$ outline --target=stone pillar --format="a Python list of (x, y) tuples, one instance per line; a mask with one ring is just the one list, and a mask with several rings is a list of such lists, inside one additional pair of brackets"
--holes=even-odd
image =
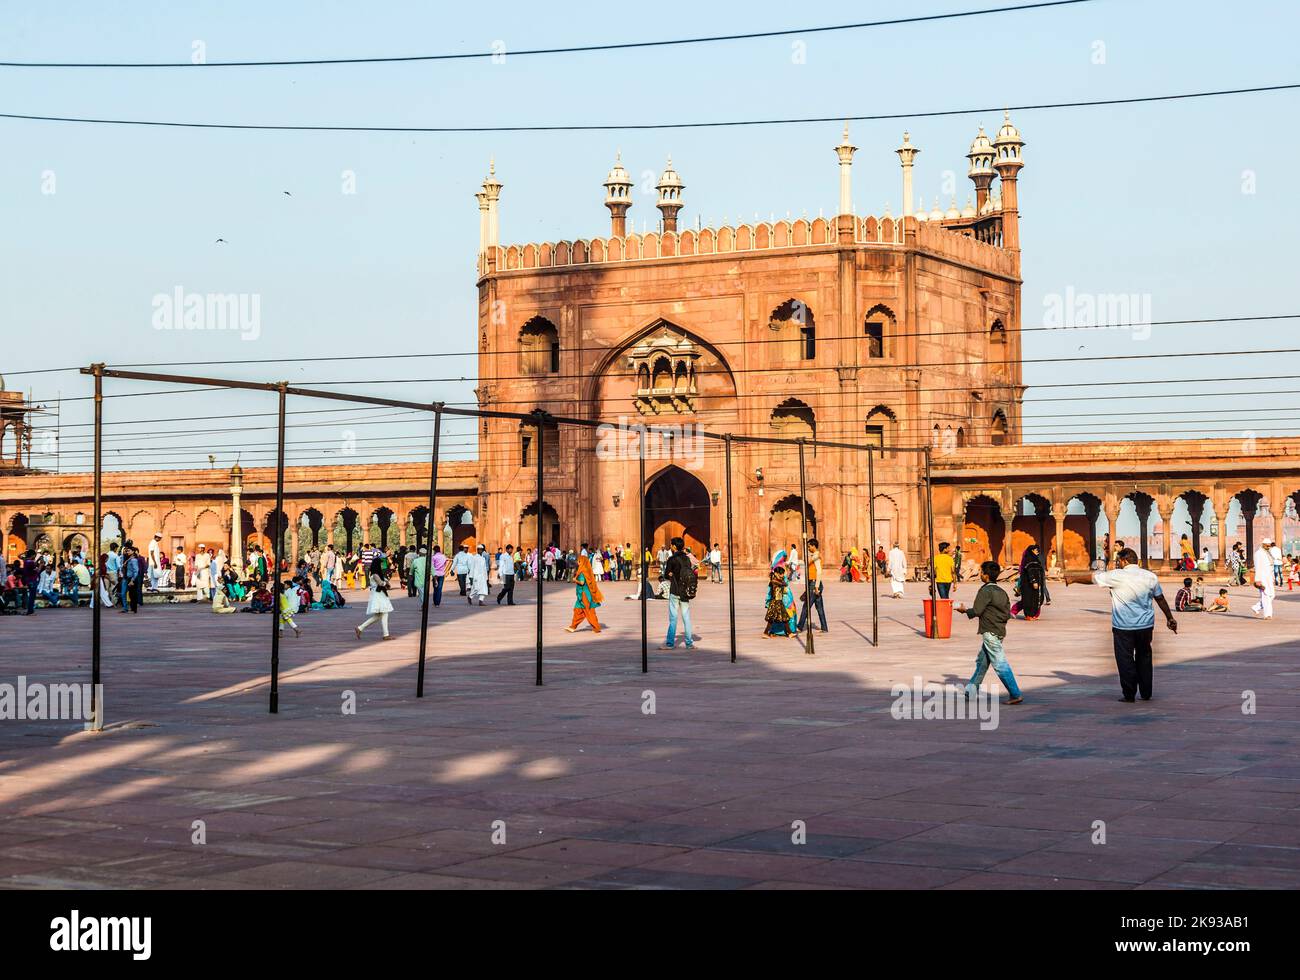
[(1255, 540), (1253, 523), (1257, 512), (1258, 498), (1239, 497), (1242, 518), (1245, 522), (1245, 549), (1248, 561), (1252, 560), (1255, 549)]
[(1201, 523), (1204, 510), (1205, 498), (1198, 495), (1189, 495), (1186, 500), (1192, 525), (1191, 537), (1194, 554), (1199, 563), (1201, 553)]
[(244, 569), (241, 494), (240, 488), (232, 487), (231, 491), (232, 505), (232, 514), (230, 524), (230, 542), (229, 563), (236, 572), (242, 575)]
[(1053, 502), (1053, 513), (1055, 517), (1055, 539), (1054, 546), (1056, 554), (1058, 569), (1064, 570), (1066, 565), (1065, 530), (1065, 517), (1066, 505)]
[(1089, 568), (1097, 559), (1098, 546), (1097, 535), (1097, 519), (1101, 510), (1101, 501), (1089, 496), (1083, 500), (1085, 511), (1085, 516), (1088, 522), (1088, 533), (1086, 541), (1088, 552), (1088, 560)]
[(1138, 553), (1142, 568), (1149, 568), (1149, 547), (1148, 540), (1150, 524), (1149, 520), (1154, 502), (1152, 498), (1146, 495), (1142, 495), (1134, 498), (1135, 507), (1139, 521), (1139, 533), (1140, 539)]

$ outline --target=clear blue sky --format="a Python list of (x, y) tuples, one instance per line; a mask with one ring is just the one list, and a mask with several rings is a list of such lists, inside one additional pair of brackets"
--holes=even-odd
[[(590, 237), (608, 228), (601, 184), (618, 147), (634, 177), (660, 171), (669, 152), (686, 183), (684, 220), (836, 210), (836, 124), (669, 132), (409, 136), (172, 130), (0, 121), (5, 373), (81, 364), (467, 350), (474, 346), (477, 209), (473, 197), (494, 154), (502, 182), (502, 241)], [(463, 125), (657, 121), (871, 113), (1107, 98), (1300, 81), (1294, 50), (1300, 16), (1294, 2), (1095, 2), (1076, 7), (867, 30), (639, 51), (409, 65), (147, 71), (0, 69), (0, 112), (273, 123)], [(1025, 326), (1039, 322), (1048, 294), (1149, 293), (1153, 319), (1300, 312), (1292, 287), (1300, 213), (1295, 183), (1300, 92), (1125, 107), (1016, 113), (1027, 146), (1021, 184)], [(598, 42), (788, 28), (991, 5), (955, 1), (635, 6), (601, 4), (229, 3), (99, 2), (3, 5), (2, 60), (189, 60), (193, 40), (203, 40), (209, 60), (427, 53)], [(1166, 420), (1194, 408), (1211, 410), (1177, 432), (1297, 434), (1300, 395), (1276, 395), (1265, 413), (1215, 413), (1248, 407), (1249, 383), (1207, 383), (1193, 390), (1242, 391), (1242, 398), (1036, 403), (1037, 396), (1087, 393), (1030, 389), (1026, 435), (1032, 440), (1080, 438), (1112, 411), (1158, 411), (1132, 420), (1135, 438), (1158, 438)], [(993, 114), (855, 125), (854, 198), (860, 214), (901, 207), (896, 147), (905, 127), (918, 147), (917, 190), (930, 202), (954, 170), (961, 205), (970, 191), (963, 158), (979, 122), (992, 132), (1001, 120)], [(1295, 320), (1241, 327), (1157, 328), (1144, 342), (1123, 331), (1027, 335), (1027, 358), (1298, 346)], [(1298, 355), (1026, 367), (1029, 383), (1300, 373)], [(261, 294), (262, 336), (254, 343), (229, 334), (153, 330), (151, 297), (175, 290)], [(474, 358), (334, 364), (196, 365), (191, 370), (239, 378), (308, 382), (474, 375)], [(261, 411), (271, 397), (215, 393), (114, 400), (109, 421)], [(187, 461), (229, 466), (239, 439), (254, 463), (274, 432), (151, 436), (152, 446), (194, 446)], [(64, 469), (87, 465), (89, 403), (64, 401)], [(471, 400), (472, 382), (370, 385), (368, 391), (422, 400)], [(41, 400), (87, 395), (88, 378), (58, 374), (10, 377)], [(356, 426), (357, 460), (387, 454), (371, 437), (427, 436), (427, 423)], [(312, 438), (325, 447), (369, 413), (326, 414)], [(458, 423), (447, 455), (472, 455), (468, 424)], [(637, 225), (657, 215), (645, 194), (631, 212)], [(123, 439), (109, 466), (128, 466), (132, 441)], [(341, 193), (342, 171), (356, 172), (357, 194)], [(216, 428), (215, 424), (158, 422), (154, 429)], [(793, 41), (807, 41), (805, 64), (792, 59)], [(1243, 194), (1243, 171), (1254, 172), (1255, 194)]]

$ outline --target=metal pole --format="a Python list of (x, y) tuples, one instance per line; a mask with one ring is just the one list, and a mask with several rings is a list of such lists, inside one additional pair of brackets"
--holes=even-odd
[(417, 677), (417, 698), (423, 698), (426, 666), (427, 635), (431, 586), (431, 570), (433, 554), (433, 536), (437, 527), (436, 516), (436, 507), (441, 419), (441, 403), (437, 404), (434, 413), (435, 426), (432, 455), (428, 510), (428, 531), (425, 536), (426, 552), (422, 589), (421, 629), (419, 643), (419, 661)]
[(876, 550), (874, 546), (876, 525), (875, 510), (874, 463), (874, 452), (870, 447), (867, 451), (868, 465), (869, 511), (870, 530), (868, 551), (871, 571), (872, 605), (872, 648), (878, 648), (879, 644), (878, 572), (878, 567), (875, 556)]
[(281, 566), (284, 532), (284, 490), (286, 395), (287, 382), (279, 386), (276, 493), (273, 586), (273, 603), (271, 619), (272, 632), (270, 697), (269, 702), (270, 713), (278, 713), (279, 638), (280, 634), (280, 604), (282, 592)]
[[(801, 512), (801, 539), (804, 565), (807, 569), (809, 558), (807, 524), (806, 477), (805, 464), (805, 437), (798, 437), (798, 444)], [(804, 586), (805, 598), (803, 611), (806, 619), (806, 643), (805, 654), (815, 655), (814, 643), (812, 633), (811, 584), (805, 572)]]
[(927, 530), (928, 553), (926, 563), (929, 574), (930, 614), (927, 635), (931, 637), (937, 637), (937, 604), (934, 565), (935, 546), (931, 486), (931, 449), (925, 448), (925, 499)]
[(102, 402), (103, 364), (95, 364), (94, 369), (94, 466), (93, 489), (93, 528), (91, 546), (93, 561), (92, 588), (92, 654), (91, 721), (90, 730), (103, 730), (102, 707), (98, 697), (101, 681), (101, 647), (102, 587), (99, 574), (99, 551), (101, 546), (102, 526)]
[(729, 431), (725, 436), (725, 482), (727, 502), (726, 509), (729, 617), (730, 629), (730, 650), (731, 662), (735, 663), (737, 658), (736, 626), (735, 613), (733, 524), (732, 479), (731, 450), (732, 435)]
[(640, 433), (639, 448), (639, 526), (640, 530), (639, 557), (641, 571), (640, 582), (641, 644), (641, 665), (642, 673), (648, 673), (648, 635), (647, 614), (648, 563), (646, 559), (646, 506), (645, 497), (646, 477), (645, 470), (646, 448), (646, 433), (644, 427)]
[[(544, 447), (544, 427), (542, 410), (535, 412), (537, 433), (537, 475), (536, 528), (540, 551), (543, 516), (544, 474), (543, 469)], [(539, 574), (536, 585), (536, 671), (535, 684), (540, 687), (543, 683), (543, 584)]]

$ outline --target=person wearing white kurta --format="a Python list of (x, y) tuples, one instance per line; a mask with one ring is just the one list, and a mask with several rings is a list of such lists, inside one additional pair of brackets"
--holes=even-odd
[(193, 583), (196, 601), (209, 599), (211, 595), (212, 575), (212, 557), (207, 551), (205, 546), (200, 544), (194, 557), (194, 579)]
[(1259, 602), (1251, 607), (1254, 614), (1265, 619), (1271, 619), (1273, 615), (1273, 601), (1275, 594), (1275, 587), (1272, 558), (1269, 546), (1273, 543), (1270, 538), (1265, 538), (1255, 552), (1253, 558), (1253, 581), (1260, 594)]
[(216, 555), (211, 558), (209, 583), (213, 590), (217, 590), (223, 588), (222, 577), (227, 564), (227, 557), (223, 548), (217, 551)]
[(891, 549), (887, 557), (887, 567), (890, 578), (892, 596), (897, 598), (904, 596), (904, 585), (907, 571), (905, 554), (896, 543)]
[(156, 590), (165, 573), (161, 569), (161, 534), (156, 533), (148, 546), (148, 553), (147, 570), (150, 589)]
[(174, 589), (179, 590), (185, 585), (188, 560), (184, 547), (180, 546), (176, 550), (172, 560), (171, 583)]
[(393, 608), (388, 592), (389, 583), (382, 570), (382, 558), (375, 558), (370, 567), (368, 580), (369, 586), (369, 600), (366, 610), (368, 618), (354, 629), (359, 640), (365, 628), (376, 622), (380, 623), (384, 640), (391, 639), (388, 627), (388, 617)]
[(472, 605), (476, 598), (480, 606), (484, 605), (484, 600), (489, 595), (488, 584), (488, 567), (485, 549), (483, 545), (479, 545), (478, 550), (473, 554), (468, 556), (467, 567), (467, 575), (469, 580), (467, 603)]

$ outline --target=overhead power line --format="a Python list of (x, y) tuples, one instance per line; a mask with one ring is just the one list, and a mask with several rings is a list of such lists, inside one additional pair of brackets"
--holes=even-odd
[(26, 114), (22, 113), (0, 113), (0, 119), (79, 124), (222, 130), (313, 132), (452, 134), (480, 133), (676, 130), (899, 120), (992, 114), (1005, 110), (1018, 112), (1152, 103), (1277, 92), (1300, 89), (1300, 83), (1281, 84), (1147, 96), (1062, 102), (988, 106), (960, 109), (864, 114), (841, 114), (813, 117), (778, 117), (754, 119), (686, 122), (562, 124), (466, 126), (367, 126), (343, 125), (222, 123)]
[(139, 69), (322, 66), (329, 65), (374, 64), (494, 59), (504, 55), (511, 58), (652, 48), (762, 39), (912, 24), (1076, 5), (1093, 0), (1053, 0), (1045, 2), (833, 25), (658, 40), (647, 40), (500, 51), (496, 50), (419, 55), (334, 58), (192, 62), (0, 62), (0, 67), (22, 68)]

